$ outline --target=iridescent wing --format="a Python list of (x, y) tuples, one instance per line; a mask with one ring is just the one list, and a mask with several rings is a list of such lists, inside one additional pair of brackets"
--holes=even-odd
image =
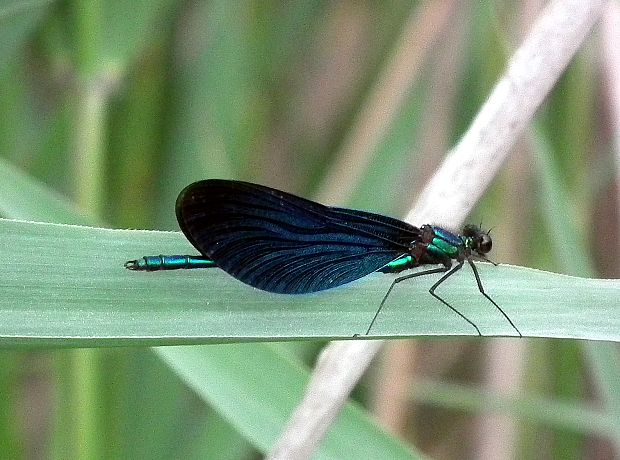
[(329, 207), (272, 188), (244, 182), (223, 180), (204, 180), (190, 185), (181, 192), (176, 203), (177, 219), (184, 234), (200, 253), (210, 258), (222, 269), (240, 281), (265, 291), (294, 294), (314, 292), (335, 287), (366, 276), (406, 253), (411, 242), (420, 236), (419, 229), (399, 220), (373, 213), (341, 208)]

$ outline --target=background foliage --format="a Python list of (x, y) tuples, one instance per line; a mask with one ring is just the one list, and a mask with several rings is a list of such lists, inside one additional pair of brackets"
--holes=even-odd
[[(177, 192), (190, 181), (210, 177), (237, 178), (263, 183), (312, 198), (403, 216), (432, 171), (470, 122), (502, 70), (507, 56), (536, 14), (510, 2), (476, 3), (444, 2), (442, 7), (406, 1), (358, 2), (94, 1), (6, 0), (0, 3), (0, 132), (1, 213), (4, 217), (127, 228), (176, 229), (173, 208)], [(15, 458), (250, 458), (268, 450), (298, 397), (320, 344), (311, 343), (215, 345), (188, 348), (4, 351), (0, 376), (0, 449)], [(607, 458), (620, 446), (620, 361), (613, 345), (554, 340), (427, 340), (394, 343), (355, 397), (410, 447), (371, 423), (359, 404), (349, 406), (319, 455), (326, 458), (408, 458), (417, 449), (433, 457)], [(618, 277), (617, 179), (613, 172), (613, 148), (607, 89), (599, 71), (599, 40), (591, 38), (539, 113), (532, 130), (471, 218), (493, 228), (495, 260), (583, 276)], [(406, 73), (394, 73), (395, 64), (410, 58)]]

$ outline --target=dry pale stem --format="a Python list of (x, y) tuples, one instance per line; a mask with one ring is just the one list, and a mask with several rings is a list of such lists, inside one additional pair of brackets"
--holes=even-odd
[[(471, 126), (426, 187), (417, 204), (406, 219), (415, 224), (438, 221), (454, 226), (460, 225), (498, 171), (540, 104), (551, 89), (601, 14), (605, 2), (601, 0), (554, 0), (545, 8), (525, 40), (511, 59), (504, 75), (497, 84)], [(325, 351), (310, 381), (307, 392), (281, 436), (269, 458), (293, 460), (309, 458), (316, 449), (325, 433), (346, 402), (348, 395), (380, 347), (380, 341), (352, 341), (330, 344)]]

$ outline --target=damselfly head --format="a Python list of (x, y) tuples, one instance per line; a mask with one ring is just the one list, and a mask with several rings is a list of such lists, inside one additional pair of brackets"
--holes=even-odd
[(482, 231), (480, 227), (476, 225), (466, 225), (463, 229), (463, 236), (469, 238), (471, 242), (471, 249), (482, 255), (486, 254), (490, 252), (492, 248), (492, 240), (490, 235), (490, 231), (486, 232)]

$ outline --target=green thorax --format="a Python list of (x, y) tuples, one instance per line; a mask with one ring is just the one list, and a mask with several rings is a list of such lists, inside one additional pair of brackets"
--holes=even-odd
[(447, 257), (451, 259), (456, 259), (463, 247), (468, 247), (469, 240), (472, 238), (464, 238), (439, 227), (433, 227), (434, 235), (432, 240), (428, 245), (428, 252), (434, 256), (440, 258)]

